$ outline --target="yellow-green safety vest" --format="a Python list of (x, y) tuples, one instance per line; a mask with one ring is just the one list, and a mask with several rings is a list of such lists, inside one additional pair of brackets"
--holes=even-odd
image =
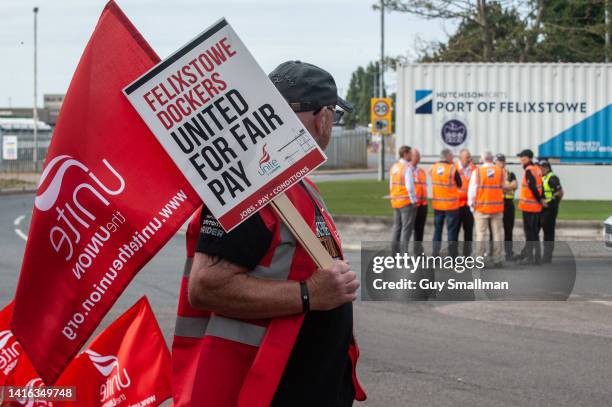
[(552, 201), (553, 199), (554, 192), (550, 186), (549, 184), (549, 180), (551, 176), (555, 175), (552, 171), (542, 177), (544, 201), (548, 203)]
[[(507, 199), (514, 199), (514, 197), (515, 191), (504, 191), (504, 198)], [(509, 171), (506, 169), (504, 169), (505, 180), (507, 184), (508, 183), (510, 182), (510, 171)]]

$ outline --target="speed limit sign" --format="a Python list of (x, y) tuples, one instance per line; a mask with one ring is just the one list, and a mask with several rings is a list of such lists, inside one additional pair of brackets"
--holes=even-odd
[(392, 133), (391, 123), (392, 117), (392, 100), (389, 98), (371, 98), (371, 117), (372, 131), (379, 134), (387, 135)]
[(387, 114), (390, 110), (389, 106), (386, 101), (382, 100), (378, 100), (375, 104), (373, 109), (375, 114), (382, 117), (387, 115)]

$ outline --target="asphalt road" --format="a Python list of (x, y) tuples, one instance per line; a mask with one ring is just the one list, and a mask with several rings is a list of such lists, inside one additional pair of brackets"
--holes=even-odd
[[(360, 302), (355, 303), (355, 329), (361, 349), (360, 375), (369, 397), (366, 406), (609, 406), (612, 402), (612, 295), (612, 263), (607, 258), (580, 259), (575, 294), (570, 302), (464, 302), (412, 303)], [(178, 286), (184, 258), (184, 237), (178, 234), (167, 245), (137, 276), (115, 305), (101, 326), (105, 326), (124, 311), (143, 295), (148, 296), (169, 345), (174, 322)], [(33, 199), (33, 195), (0, 196), (0, 307), (13, 297), (23, 253)], [(354, 267), (359, 268), (359, 252), (351, 251), (347, 255)]]

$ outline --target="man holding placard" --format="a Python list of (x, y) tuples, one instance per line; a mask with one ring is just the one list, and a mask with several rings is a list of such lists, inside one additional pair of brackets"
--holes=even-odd
[[(214, 216), (205, 207), (202, 213), (200, 237), (189, 279), (189, 302), (195, 309), (205, 309), (213, 312), (206, 325), (198, 370), (193, 387), (192, 401), (224, 405), (238, 398), (238, 392), (248, 392), (249, 378), (255, 368), (251, 366), (257, 354), (259, 362), (267, 352), (262, 348), (276, 346), (266, 343), (266, 331), (277, 318), (304, 315), (297, 337), (281, 336), (282, 340), (290, 343), (295, 340), (287, 360), (274, 359), (273, 365), (262, 366), (266, 374), (273, 370), (283, 374), (278, 378), (271, 377), (273, 391), (272, 405), (312, 406), (319, 405), (347, 406), (365, 396), (354, 374), (357, 352), (353, 337), (352, 301), (356, 300), (356, 291), (359, 285), (355, 274), (342, 259), (340, 240), (334, 225), (315, 186), (307, 179), (285, 192), (307, 223), (314, 229), (321, 244), (336, 261), (333, 267), (318, 269), (278, 215), (268, 206), (229, 232), (225, 232)], [(332, 126), (344, 112), (353, 108), (338, 96), (333, 76), (318, 67), (297, 61), (290, 61), (281, 65), (268, 75), (322, 150), (329, 144)], [(264, 393), (254, 389), (255, 405), (266, 399)]]
[(360, 282), (343, 260), (339, 235), (314, 185), (304, 177), (325, 161), (323, 150), (330, 141), (332, 125), (342, 114), (335, 109), (352, 110), (339, 96), (332, 75), (313, 65), (290, 60), (267, 76), (228, 22), (223, 18), (123, 89), (125, 95), (204, 203), (198, 242), (188, 241), (188, 247), (197, 246), (186, 289), (181, 290), (180, 304), (188, 303), (193, 312), (178, 315), (174, 337), (189, 338), (193, 347), (180, 358), (192, 364), (187, 374), (175, 376), (175, 406), (351, 405), (354, 399), (366, 399), (354, 373), (358, 352), (352, 333), (352, 306)]

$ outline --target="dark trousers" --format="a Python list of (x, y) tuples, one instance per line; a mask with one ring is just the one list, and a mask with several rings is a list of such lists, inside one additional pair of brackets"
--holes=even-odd
[(556, 221), (558, 213), (558, 208), (555, 204), (543, 209), (541, 213), (541, 229), (543, 230), (544, 250), (543, 257), (543, 261), (550, 262), (552, 259), (554, 248)]
[(513, 256), (513, 231), (515, 219), (515, 207), (513, 199), (504, 199), (503, 225), (504, 231), (505, 251), (505, 255), (507, 259)]
[(459, 226), (459, 210), (454, 210), (446, 211), (434, 210), (434, 225), (433, 248), (433, 254), (438, 256), (440, 249), (440, 244), (442, 237), (445, 219), (447, 220), (447, 239), (449, 242), (449, 253), (452, 257), (457, 255), (457, 245)]
[(427, 217), (428, 205), (423, 205), (421, 206), (417, 206), (417, 210), (414, 225), (414, 237), (415, 245), (414, 243), (415, 250), (414, 250), (417, 255), (423, 252), (423, 247), (422, 243), (424, 235), (425, 225)]
[(473, 233), (474, 225), (474, 218), (472, 213), (468, 205), (464, 205), (459, 208), (459, 228), (463, 228), (463, 255), (468, 256), (471, 254), (472, 250)]
[(540, 213), (522, 212), (523, 220), (523, 226), (525, 235), (526, 243), (522, 253), (522, 257), (538, 263), (541, 261), (541, 250), (539, 238), (540, 222)]

